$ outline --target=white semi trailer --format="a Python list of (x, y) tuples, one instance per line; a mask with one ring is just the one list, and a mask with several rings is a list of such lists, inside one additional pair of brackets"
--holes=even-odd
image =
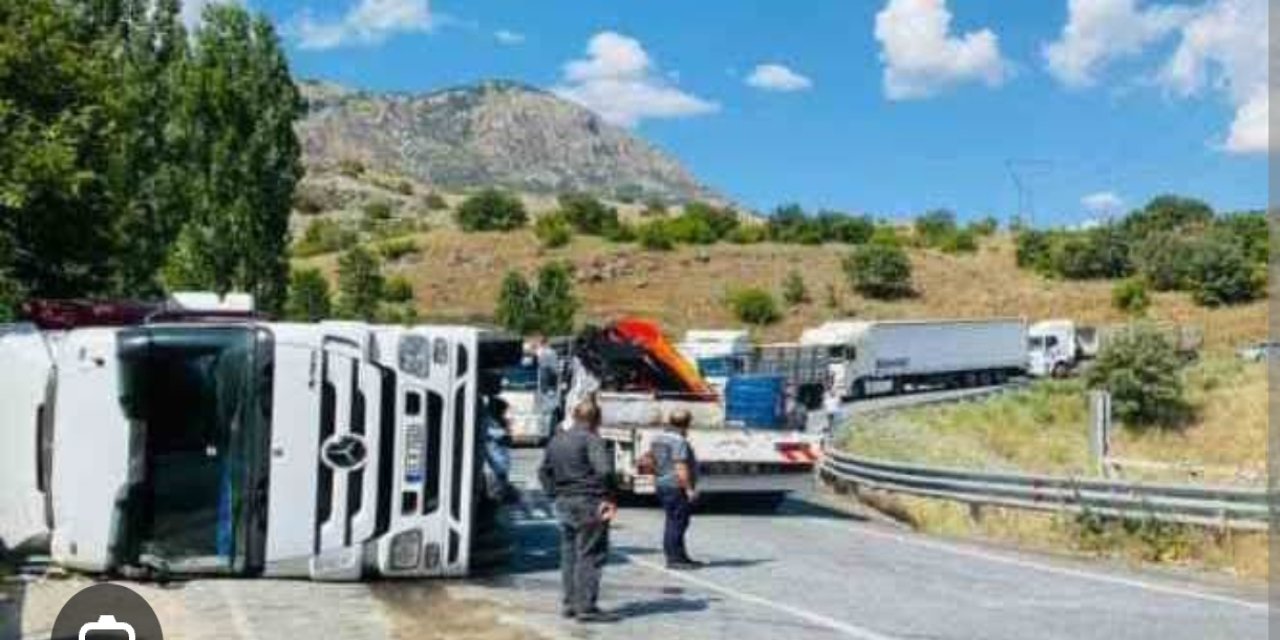
[(483, 370), (509, 365), (521, 347), (474, 328), (437, 326), (393, 327), (354, 323), (293, 324), (208, 319), (43, 331), (28, 323), (0, 327), (0, 546), (47, 548), (54, 563), (93, 573), (257, 575), (333, 580), (387, 577), (454, 576), (467, 573), (470, 560)]
[(1013, 376), (1025, 374), (1027, 367), (1026, 326), (1022, 319), (975, 319), (966, 320), (835, 321), (804, 331), (799, 342), (803, 344), (826, 346), (831, 360), (830, 368), (832, 388), (846, 398), (860, 398), (866, 396), (901, 392), (909, 388), (981, 386), (1000, 383)]

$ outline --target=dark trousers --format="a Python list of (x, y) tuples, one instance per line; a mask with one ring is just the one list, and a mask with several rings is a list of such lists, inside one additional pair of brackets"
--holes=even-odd
[(689, 559), (685, 544), (685, 536), (690, 524), (692, 510), (692, 506), (685, 491), (678, 488), (659, 488), (657, 493), (665, 513), (665, 519), (663, 547), (667, 562), (681, 562)]
[(563, 605), (565, 609), (576, 612), (586, 612), (596, 607), (602, 571), (607, 560), (609, 523), (600, 520), (599, 513), (601, 502), (598, 498), (568, 496), (556, 499), (555, 505), (557, 517), (560, 525), (560, 559), (562, 575)]

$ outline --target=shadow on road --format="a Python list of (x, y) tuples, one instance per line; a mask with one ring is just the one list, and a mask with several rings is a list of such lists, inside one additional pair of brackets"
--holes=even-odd
[(709, 600), (705, 598), (665, 597), (654, 600), (628, 602), (613, 609), (614, 613), (624, 619), (642, 618), (646, 616), (705, 611), (709, 608)]

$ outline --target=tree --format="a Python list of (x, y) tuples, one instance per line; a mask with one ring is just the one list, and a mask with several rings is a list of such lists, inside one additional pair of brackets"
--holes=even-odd
[(1051, 270), (1052, 237), (1048, 232), (1030, 229), (1017, 232), (1015, 242), (1015, 256), (1016, 264), (1019, 268), (1030, 269), (1046, 273)]
[(456, 208), (455, 217), (459, 227), (465, 231), (508, 231), (524, 226), (527, 222), (528, 216), (522, 201), (517, 197), (507, 192), (495, 189), (486, 189), (470, 196)]
[(495, 319), (500, 326), (517, 335), (525, 335), (536, 329), (538, 324), (533, 306), (532, 290), (526, 279), (517, 271), (512, 270), (507, 273), (501, 285), (495, 312)]
[(439, 211), (448, 209), (449, 205), (443, 196), (433, 191), (426, 194), (423, 199), (424, 206), (430, 211)]
[(274, 28), (265, 17), (252, 17), (241, 7), (217, 3), (207, 7), (182, 74), (178, 110), (186, 119), (173, 125), (186, 130), (186, 170), (182, 176), (188, 193), (189, 218), (171, 250), (170, 263), (176, 256), (187, 263), (167, 270), (169, 276), (183, 279), (167, 282), (168, 286), (206, 288), (221, 292), (237, 289), (253, 292), (261, 307), (269, 311), (282, 307), (288, 274), (287, 255), (288, 221), (294, 189), (302, 173), (301, 148), (293, 125), (302, 114), (303, 104)]
[(776, 302), (771, 294), (764, 290), (752, 287), (738, 290), (731, 293), (728, 299), (729, 306), (737, 319), (742, 322), (753, 325), (762, 326), (777, 322), (781, 316)]
[(1050, 266), (1054, 274), (1070, 279), (1106, 279), (1126, 277), (1133, 271), (1130, 256), (1129, 237), (1116, 225), (1105, 225), (1087, 231), (1061, 235), (1050, 251)]
[(966, 229), (964, 230), (957, 230), (944, 237), (939, 243), (938, 248), (947, 253), (955, 254), (958, 253), (972, 253), (977, 251), (978, 247), (976, 235), (972, 230)]
[(570, 243), (572, 239), (573, 229), (564, 217), (559, 212), (539, 217), (534, 226), (534, 232), (540, 243), (545, 248), (552, 249), (562, 247)]
[(868, 297), (880, 299), (891, 299), (907, 297), (913, 294), (911, 263), (906, 253), (900, 246), (878, 243), (870, 243), (856, 248), (843, 262), (842, 266), (854, 290)]
[(1145, 281), (1136, 277), (1116, 282), (1112, 290), (1112, 305), (1118, 310), (1135, 315), (1139, 315), (1145, 312), (1150, 305), (1150, 299)]
[(339, 313), (344, 318), (374, 321), (378, 318), (379, 305), (384, 296), (384, 278), (381, 272), (381, 265), (375, 254), (360, 245), (347, 250), (339, 259), (338, 266)]
[(414, 290), (411, 283), (402, 275), (394, 275), (385, 282), (383, 297), (385, 301), (393, 303), (408, 303), (413, 301), (414, 297)]
[(675, 218), (663, 221), (666, 232), (674, 242), (686, 244), (708, 245), (716, 243), (719, 238), (715, 229), (708, 220), (702, 217), (684, 214)]
[(999, 228), (999, 220), (993, 216), (988, 215), (980, 219), (969, 224), (968, 229), (978, 236), (985, 237), (993, 235)]
[(558, 197), (559, 213), (577, 232), (586, 235), (603, 235), (619, 225), (619, 221), (616, 209), (607, 206), (592, 195), (580, 193), (565, 193)]
[(294, 245), (292, 251), (296, 257), (307, 257), (344, 250), (356, 244), (359, 239), (357, 232), (345, 228), (336, 220), (325, 218), (315, 220), (308, 225), (300, 238)]
[(285, 317), (293, 321), (314, 322), (330, 317), (332, 312), (332, 302), (329, 282), (317, 268), (294, 270), (291, 275), (288, 297), (285, 307)]
[(767, 222), (770, 239), (776, 242), (802, 244), (821, 244), (823, 240), (823, 232), (821, 226), (815, 221), (810, 219), (799, 204), (788, 204), (777, 208)]
[(561, 262), (550, 262), (541, 266), (536, 277), (536, 284), (532, 297), (532, 306), (537, 322), (537, 329), (548, 335), (565, 335), (573, 331), (575, 317), (580, 304), (574, 295), (572, 272), (568, 264)]
[(716, 239), (711, 242), (718, 241), (725, 238), (735, 230), (740, 224), (740, 220), (736, 211), (728, 207), (719, 207), (700, 201), (693, 201), (686, 204), (683, 208), (681, 218), (692, 220), (710, 229), (711, 235)]
[(1188, 278), (1194, 301), (1203, 306), (1213, 307), (1247, 302), (1257, 298), (1262, 288), (1262, 283), (1254, 264), (1247, 259), (1243, 250), (1238, 243), (1228, 238), (1217, 235), (1212, 235), (1204, 238), (1199, 242), (1189, 268)]
[(863, 244), (870, 240), (875, 231), (875, 222), (867, 216), (850, 216), (841, 212), (829, 211), (823, 211), (818, 214), (817, 223), (825, 240), (850, 244)]
[(1189, 284), (1190, 272), (1199, 243), (1197, 239), (1175, 231), (1156, 231), (1137, 241), (1133, 249), (1133, 259), (1135, 270), (1147, 280), (1155, 291), (1167, 291), (1185, 289)]
[(1212, 222), (1214, 211), (1207, 203), (1196, 199), (1166, 194), (1155, 197), (1146, 204), (1143, 209), (1132, 212), (1121, 223), (1125, 232), (1135, 239), (1145, 237), (1151, 233), (1159, 231), (1174, 231), (1205, 227)]
[(1183, 395), (1183, 385), (1179, 374), (1180, 364), (1174, 346), (1162, 332), (1150, 326), (1136, 325), (1115, 336), (1105, 345), (1088, 374), (1087, 381), (1090, 388), (1105, 389), (1111, 393), (1114, 415), (1128, 427), (1139, 428), (1150, 426), (1177, 426), (1187, 414), (1188, 407)]
[(795, 270), (791, 270), (787, 275), (783, 282), (782, 289), (782, 295), (784, 302), (788, 305), (794, 307), (809, 302), (809, 294), (803, 278), (799, 272)]

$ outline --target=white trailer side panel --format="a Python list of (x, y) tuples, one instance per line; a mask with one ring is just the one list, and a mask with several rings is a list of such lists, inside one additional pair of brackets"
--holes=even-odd
[(874, 323), (861, 339), (856, 356), (865, 375), (878, 378), (883, 377), (1011, 368), (1025, 369), (1027, 360), (1025, 324), (1016, 318), (999, 320), (895, 322)]

